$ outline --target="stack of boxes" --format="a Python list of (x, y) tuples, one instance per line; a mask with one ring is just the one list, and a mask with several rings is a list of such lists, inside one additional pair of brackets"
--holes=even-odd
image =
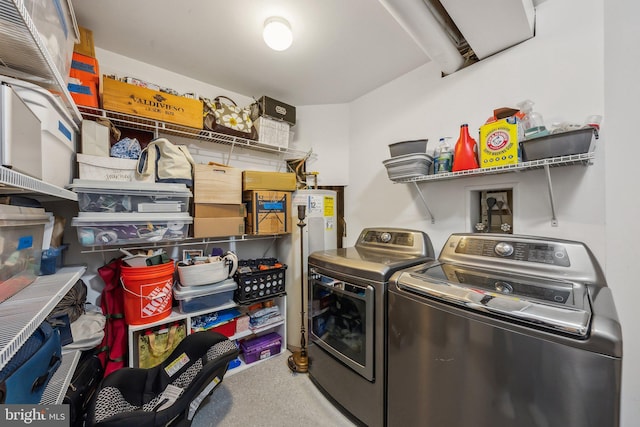
[(99, 108), (99, 92), (100, 76), (98, 62), (96, 58), (92, 32), (85, 28), (79, 27), (80, 33), (80, 42), (74, 46), (74, 50), (71, 65), (68, 89), (75, 103), (79, 106), (83, 106), (95, 108)]
[(194, 237), (199, 238), (241, 235), (245, 233), (245, 219), (246, 213), (242, 198), (242, 170), (233, 167), (217, 164), (196, 164), (194, 168)]
[(254, 234), (275, 234), (290, 233), (292, 229), (291, 209), (292, 193), (296, 188), (296, 175), (292, 173), (266, 172), (245, 170), (242, 175), (243, 199), (247, 206), (247, 216), (246, 225), (247, 233)]

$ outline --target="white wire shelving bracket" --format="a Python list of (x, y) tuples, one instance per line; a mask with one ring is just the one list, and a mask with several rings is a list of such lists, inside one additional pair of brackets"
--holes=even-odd
[(487, 168), (481, 168), (455, 172), (449, 172), (432, 175), (411, 176), (406, 178), (400, 177), (391, 180), (395, 183), (413, 183), (431, 219), (431, 223), (435, 223), (435, 219), (421, 190), (417, 182), (436, 181), (447, 180), (461, 178), (525, 171), (537, 169), (544, 169), (547, 180), (548, 192), (550, 202), (551, 214), (551, 226), (558, 226), (550, 170), (551, 167), (556, 167), (578, 165), (591, 165), (595, 156), (594, 152), (585, 153), (549, 158), (518, 163), (518, 164), (498, 166)]

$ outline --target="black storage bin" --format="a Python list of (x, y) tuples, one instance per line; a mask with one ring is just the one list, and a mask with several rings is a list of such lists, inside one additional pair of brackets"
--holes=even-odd
[(239, 260), (238, 267), (233, 279), (237, 282), (238, 286), (234, 293), (234, 300), (239, 304), (244, 304), (286, 294), (285, 293), (285, 271), (287, 266), (278, 262), (276, 258), (259, 258), (261, 259)]

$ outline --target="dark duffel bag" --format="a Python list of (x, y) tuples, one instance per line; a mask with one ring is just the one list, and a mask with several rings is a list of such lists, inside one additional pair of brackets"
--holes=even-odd
[(70, 427), (83, 426), (87, 407), (90, 400), (97, 389), (103, 376), (103, 367), (98, 357), (94, 355), (87, 355), (79, 363), (72, 377), (71, 381), (63, 399), (63, 403), (69, 405), (70, 411)]
[(60, 332), (45, 321), (36, 330), (26, 341), (17, 352), (0, 372), (0, 404), (39, 404), (45, 389), (51, 378), (60, 365), (62, 358)]

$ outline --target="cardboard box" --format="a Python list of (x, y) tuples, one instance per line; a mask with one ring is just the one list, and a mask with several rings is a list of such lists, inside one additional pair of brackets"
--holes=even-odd
[(291, 201), (292, 193), (280, 191), (262, 190), (260, 191), (245, 191), (242, 196), (247, 204), (246, 230), (248, 234), (277, 234), (290, 233), (292, 229), (291, 216)]
[(99, 62), (94, 58), (74, 52), (72, 58), (70, 77), (77, 79), (84, 83), (94, 83), (97, 87), (100, 83)]
[(519, 148), (518, 133), (518, 126), (515, 118), (508, 118), (485, 124), (480, 127), (480, 136), (479, 153), (480, 167), (485, 168), (518, 163), (518, 152)]
[(94, 156), (110, 157), (110, 131), (108, 127), (100, 124), (92, 120), (83, 120), (81, 130), (81, 153)]
[(79, 43), (75, 44), (73, 50), (75, 52), (94, 58), (96, 57), (95, 50), (93, 35), (92, 31), (84, 27), (78, 26), (79, 31), (80, 39)]
[(245, 217), (213, 218), (195, 218), (194, 220), (194, 237), (199, 238), (242, 235), (245, 234)]
[(99, 98), (97, 84), (90, 82), (83, 82), (71, 79), (67, 86), (69, 92), (76, 105), (97, 108), (99, 107)]
[(270, 172), (245, 170), (242, 174), (242, 185), (243, 191), (256, 190), (268, 190), (291, 191), (297, 190), (296, 173)]
[(216, 164), (210, 165), (196, 164), (194, 168), (194, 203), (233, 204), (237, 205), (242, 203), (242, 170), (228, 166)]
[(292, 125), (296, 125), (296, 107), (287, 104), (266, 96), (262, 96), (258, 101), (259, 109), (259, 116), (265, 116), (284, 121)]
[(157, 91), (129, 84), (104, 76), (103, 83), (102, 105), (105, 110), (124, 113), (193, 128), (202, 129), (203, 125), (203, 106), (202, 101)]
[(241, 217), (246, 217), (246, 208), (244, 204), (205, 204), (197, 203), (195, 206), (195, 217), (204, 218), (218, 218)]

